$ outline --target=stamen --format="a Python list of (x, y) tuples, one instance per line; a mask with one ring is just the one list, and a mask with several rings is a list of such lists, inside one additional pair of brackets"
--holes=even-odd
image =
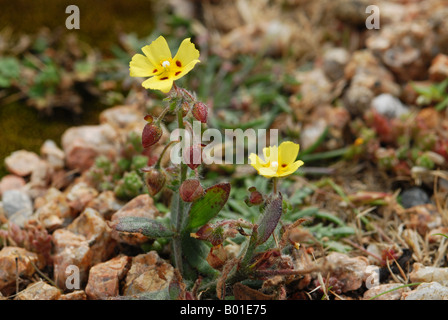
[(170, 66), (170, 62), (168, 61), (163, 61), (162, 64), (163, 67), (166, 68)]
[(274, 162), (271, 162), (270, 166), (273, 171), (277, 171), (278, 169), (278, 165), (279, 165), (277, 161), (272, 161)]

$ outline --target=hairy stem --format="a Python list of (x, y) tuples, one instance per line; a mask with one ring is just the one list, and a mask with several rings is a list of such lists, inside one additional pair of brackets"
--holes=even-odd
[(163, 109), (161, 113), (155, 121), (156, 124), (160, 124), (160, 123), (163, 119), (170, 109), (170, 107), (168, 106)]
[[(181, 229), (185, 218), (184, 202), (179, 195), (177, 198), (177, 206), (176, 225), (175, 223), (177, 234), (173, 240), (173, 247), (175, 264), (182, 275), (182, 271), (183, 273), (182, 258), (181, 233)], [(179, 187), (186, 180), (187, 172), (187, 167), (184, 163), (180, 163), (180, 180)], [(182, 109), (178, 109), (178, 129), (184, 129)]]
[(160, 169), (161, 165), (162, 158), (163, 158), (166, 152), (172, 144), (177, 143), (179, 142), (177, 141), (171, 141), (165, 146), (158, 159), (155, 165), (156, 170), (157, 169)]
[(237, 282), (247, 278), (251, 272), (250, 268), (250, 264), (255, 253), (257, 246), (257, 242), (258, 234), (256, 228), (254, 228), (247, 247), (241, 255), (237, 260), (228, 262), (233, 265), (232, 269), (228, 273), (224, 279), (218, 279), (208, 283), (201, 287), (199, 291), (211, 291), (216, 290), (217, 286), (223, 283), (228, 285), (232, 285)]
[(277, 193), (278, 189), (278, 178), (274, 177), (273, 180), (273, 191), (274, 197)]

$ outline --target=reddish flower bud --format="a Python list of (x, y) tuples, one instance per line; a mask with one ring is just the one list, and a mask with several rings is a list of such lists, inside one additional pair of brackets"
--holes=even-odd
[(190, 109), (190, 104), (187, 102), (183, 102), (181, 106), (182, 110), (182, 116), (185, 117)]
[[(212, 236), (214, 232), (214, 230), (212, 226), (208, 224), (207, 224), (203, 226), (195, 233), (191, 233), (190, 236), (196, 239), (203, 240), (209, 240)], [(213, 245), (216, 245), (222, 243), (221, 239), (220, 239)]]
[(165, 184), (166, 180), (166, 176), (164, 172), (153, 167), (148, 167), (141, 169), (141, 170), (145, 172), (145, 182), (148, 189), (149, 195), (154, 196), (161, 191)]
[(189, 179), (184, 181), (180, 187), (179, 192), (181, 197), (183, 201), (188, 202), (192, 202), (198, 199), (204, 194), (204, 190), (200, 183), (200, 181), (196, 179)]
[(202, 123), (206, 123), (207, 122), (208, 108), (205, 104), (201, 102), (198, 102), (194, 104), (192, 111), (192, 113), (195, 118)]
[(145, 149), (148, 148), (153, 145), (159, 141), (161, 137), (163, 132), (161, 128), (157, 125), (153, 123), (149, 123), (145, 125), (145, 126), (142, 133), (142, 144)]
[(237, 220), (222, 220), (217, 222), (213, 224), (206, 224), (200, 228), (196, 233), (191, 233), (190, 236), (197, 239), (201, 240), (208, 241), (214, 246), (222, 244), (226, 238), (234, 238), (237, 234), (241, 234), (247, 236), (243, 228), (249, 228), (253, 229), (257, 226), (240, 219)]
[(227, 252), (226, 251), (222, 245), (218, 245), (211, 248), (209, 253), (206, 259), (210, 266), (214, 268), (214, 269), (221, 270), (228, 258)]
[(263, 203), (264, 202), (264, 198), (262, 194), (258, 191), (257, 191), (255, 187), (250, 187), (252, 188), (249, 188), (250, 193), (249, 197), (245, 201), (248, 206), (257, 205), (259, 205)]
[(202, 146), (200, 145), (195, 145), (197, 146), (192, 146), (183, 150), (183, 157), (184, 163), (188, 165), (192, 170), (196, 169), (202, 162)]

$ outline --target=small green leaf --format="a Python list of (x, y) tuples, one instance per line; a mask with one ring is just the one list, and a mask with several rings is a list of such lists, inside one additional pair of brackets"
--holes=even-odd
[(353, 235), (355, 234), (355, 229), (349, 226), (343, 226), (335, 227), (332, 225), (325, 225), (325, 226), (321, 223), (319, 223), (315, 225), (307, 228), (310, 232), (311, 231), (316, 238), (321, 239), (325, 237), (332, 238), (341, 238)]
[(337, 241), (330, 240), (328, 241), (323, 242), (323, 246), (327, 249), (331, 251), (334, 251), (342, 253), (347, 253), (351, 251), (352, 249), (351, 247), (346, 245), (342, 243)]
[(448, 96), (446, 97), (440, 102), (435, 106), (435, 109), (438, 111), (442, 111), (448, 104)]
[(192, 238), (188, 235), (184, 235), (182, 239), (182, 248), (183, 254), (190, 265), (196, 270), (202, 274), (211, 276), (215, 276), (219, 275), (219, 272), (211, 267), (207, 261), (206, 258), (210, 250), (210, 248), (205, 242)]
[(221, 183), (206, 189), (203, 196), (197, 200), (192, 203), (189, 214), (189, 221), (187, 225), (187, 230), (196, 228), (201, 226), (205, 224), (217, 215), (226, 203), (229, 197), (231, 186), (229, 183)]
[(120, 232), (140, 233), (150, 238), (157, 238), (170, 237), (174, 235), (174, 232), (169, 229), (163, 224), (158, 221), (151, 219), (143, 217), (123, 217), (115, 227), (116, 230)]
[(9, 87), (11, 84), (11, 80), (14, 80), (19, 78), (20, 74), (20, 64), (18, 60), (16, 58), (12, 57), (3, 57), (5, 58), (0, 58), (0, 87)]
[(326, 127), (322, 133), (318, 138), (311, 146), (304, 150), (300, 153), (300, 157), (302, 157), (311, 153), (317, 149), (324, 141), (328, 135), (329, 131), (329, 127)]
[(282, 208), (283, 202), (282, 195), (280, 194), (268, 203), (265, 210), (264, 214), (261, 218), (258, 224), (258, 236), (257, 243), (258, 245), (264, 243), (268, 239), (275, 229), (282, 214)]
[(176, 282), (175, 277), (170, 283), (168, 287), (168, 291), (170, 299), (171, 300), (180, 300), (182, 294), (182, 290), (181, 285), (177, 280)]

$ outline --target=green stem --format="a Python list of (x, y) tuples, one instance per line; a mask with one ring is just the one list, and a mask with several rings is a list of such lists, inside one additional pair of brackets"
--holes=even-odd
[[(225, 279), (225, 283), (228, 285), (232, 285), (237, 282), (248, 278), (250, 270), (250, 266), (249, 264), (251, 261), (257, 246), (256, 241), (256, 235), (252, 235), (248, 247), (244, 253), (242, 259), (234, 266)], [(202, 292), (213, 292), (215, 291), (219, 281), (219, 280), (214, 280), (206, 284), (198, 289)]]
[(161, 161), (165, 154), (168, 148), (174, 143), (178, 143), (178, 141), (172, 141), (168, 143), (164, 148), (160, 156), (155, 165), (156, 170), (157, 169), (160, 169)]
[[(182, 256), (181, 233), (182, 225), (185, 218), (184, 215), (185, 214), (184, 209), (184, 203), (180, 196), (178, 196), (177, 199), (176, 229), (177, 233), (173, 240), (173, 247), (175, 264), (182, 275), (183, 269)], [(179, 187), (186, 180), (187, 172), (187, 167), (184, 163), (180, 163), (180, 182)], [(178, 109), (178, 129), (184, 129), (185, 127), (183, 121), (182, 109)]]
[(181, 94), (183, 96), (185, 95), (189, 98), (191, 102), (195, 102), (196, 100), (187, 90), (183, 88), (177, 87), (175, 83), (173, 83), (173, 88), (176, 92), (177, 95)]
[(162, 121), (166, 114), (170, 109), (169, 105), (168, 107), (164, 108), (161, 113), (157, 118), (154, 123), (158, 125)]
[(273, 192), (274, 196), (277, 195), (278, 191), (278, 179), (279, 178), (273, 177)]
[(179, 89), (184, 93), (184, 94), (188, 96), (188, 97), (191, 101), (192, 103), (196, 101), (196, 99), (186, 90), (182, 88)]

